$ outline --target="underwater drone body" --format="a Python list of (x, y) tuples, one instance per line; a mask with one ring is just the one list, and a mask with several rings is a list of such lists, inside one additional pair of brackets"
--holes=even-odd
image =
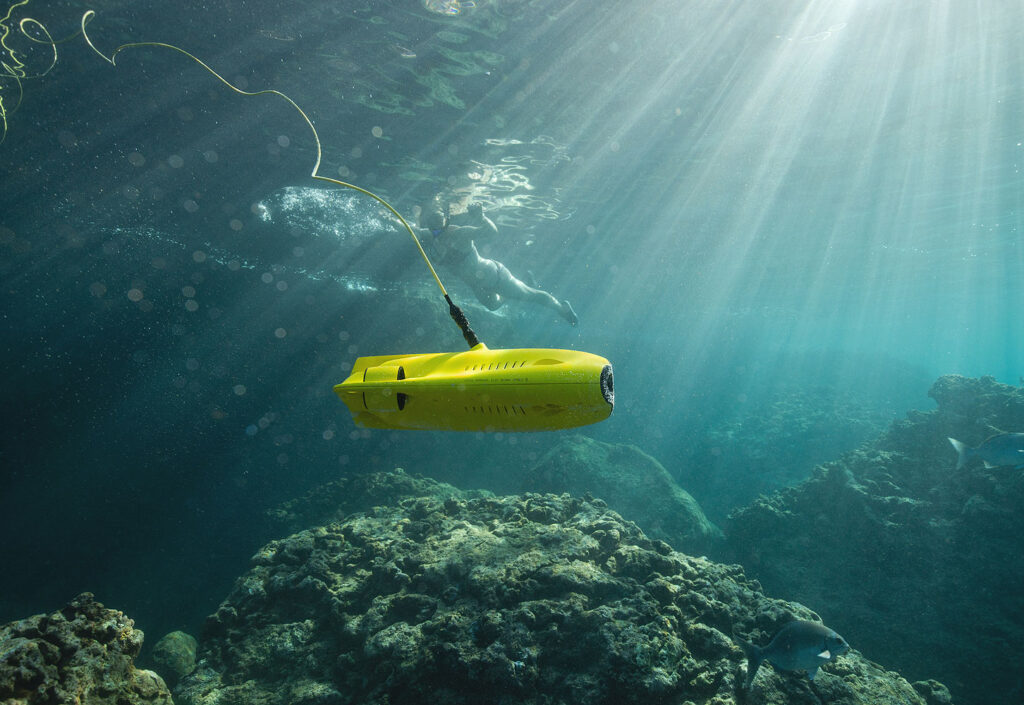
[(351, 376), (333, 389), (349, 408), (358, 426), (373, 428), (449, 430), (454, 431), (544, 431), (570, 428), (603, 421), (610, 415), (614, 404), (612, 367), (607, 360), (593, 354), (575, 351), (542, 349), (489, 350), (481, 343), (468, 352), (358, 358)]

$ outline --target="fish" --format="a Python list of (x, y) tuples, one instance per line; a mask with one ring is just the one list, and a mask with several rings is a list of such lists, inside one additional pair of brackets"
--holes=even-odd
[(760, 647), (737, 638), (745, 653), (748, 663), (745, 689), (749, 690), (753, 684), (754, 678), (762, 662), (767, 660), (776, 668), (788, 671), (806, 670), (808, 678), (813, 681), (820, 666), (833, 660), (850, 648), (846, 640), (833, 630), (820, 623), (806, 620), (795, 620), (786, 624), (776, 633), (767, 646)]
[(947, 438), (958, 454), (956, 470), (962, 469), (966, 463), (975, 458), (980, 458), (988, 469), (1005, 466), (1012, 466), (1016, 469), (1024, 468), (1024, 433), (1002, 433), (990, 437), (974, 449), (953, 438)]

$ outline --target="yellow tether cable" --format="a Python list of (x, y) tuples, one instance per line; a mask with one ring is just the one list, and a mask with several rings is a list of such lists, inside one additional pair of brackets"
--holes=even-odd
[(311, 173), (312, 178), (358, 191), (376, 200), (396, 216), (409, 233), (446, 300), (452, 305), (447, 292), (414, 231), (404, 217), (383, 198), (372, 192), (353, 184), (318, 174), (322, 158), (322, 147), (318, 134), (311, 120), (298, 104), (282, 92), (272, 89), (250, 92), (238, 88), (197, 57), (185, 50), (170, 44), (159, 42), (138, 42), (122, 44), (115, 49), (109, 57), (98, 50), (87, 35), (86, 26), (95, 15), (95, 11), (89, 10), (82, 16), (81, 29), (85, 41), (92, 50), (111, 65), (116, 67), (116, 56), (125, 49), (140, 47), (162, 47), (181, 53), (194, 61), (234, 92), (247, 96), (256, 96), (270, 94), (278, 96), (288, 102), (302, 117), (312, 132), (316, 147), (316, 160)]

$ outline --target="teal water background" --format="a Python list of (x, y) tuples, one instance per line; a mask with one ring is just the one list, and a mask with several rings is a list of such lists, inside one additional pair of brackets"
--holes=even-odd
[[(574, 304), (580, 328), (513, 302), (496, 318), (475, 306), (470, 318), (490, 347), (573, 347), (605, 355), (616, 365), (618, 405), (610, 421), (583, 431), (603, 441), (635, 443), (680, 477), (701, 473), (707, 431), (761, 410), (781, 389), (825, 389), (833, 404), (852, 399), (889, 419), (930, 405), (926, 389), (939, 374), (990, 375), (1014, 385), (1024, 376), (1022, 206), (1024, 195), (1024, 51), (1018, 37), (1024, 10), (1018, 3), (907, 2), (501, 2), (425, 5), (417, 2), (131, 3), (30, 3), (13, 14), (41, 19), (55, 38), (71, 35), (86, 8), (99, 11), (89, 33), (105, 52), (126, 41), (163, 40), (191, 50), (243, 89), (282, 89), (314, 119), (325, 149), (322, 172), (380, 192), (405, 214), (437, 192), (457, 190), (485, 203), (503, 234), (481, 250)], [(260, 543), (273, 535), (262, 512), (342, 472), (399, 466), (501, 491), (560, 436), (359, 433), (331, 391), (358, 355), (461, 349), (457, 330), (410, 324), (403, 302), (436, 294), (410, 242), (387, 225), (375, 204), (346, 191), (319, 200), (301, 191), (290, 228), (262, 218), (291, 189), (318, 188), (308, 177), (315, 157), (311, 133), (295, 112), (276, 97), (238, 97), (178, 53), (152, 48), (128, 49), (111, 68), (78, 38), (59, 45), (59, 61), (47, 75), (21, 81), (25, 94), (0, 147), (0, 259), (5, 419), (0, 440), (1, 563), (11, 571), (0, 605), (0, 621), (54, 609), (82, 589), (127, 612), (149, 633), (196, 625), (217, 603)], [(45, 65), (45, 53), (22, 42), (20, 54)], [(4, 79), (0, 95), (10, 107), (17, 88)], [(417, 350), (368, 347), (391, 338)], [(455, 298), (472, 295), (448, 275)]]

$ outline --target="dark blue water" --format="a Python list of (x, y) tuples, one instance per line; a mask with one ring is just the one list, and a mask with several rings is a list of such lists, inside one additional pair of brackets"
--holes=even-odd
[[(103, 3), (89, 33), (103, 52), (129, 41), (166, 41), (191, 50), (240, 88), (283, 90), (311, 116), (324, 145), (321, 173), (376, 191), (405, 214), (436, 194), (484, 203), (502, 234), (480, 250), (573, 304), (582, 322), (575, 330), (550, 313), (514, 303), (492, 316), (458, 280), (446, 281), (489, 347), (574, 347), (605, 355), (615, 364), (619, 403), (611, 420), (584, 431), (599, 440), (638, 444), (680, 478), (716, 519), (748, 497), (706, 479), (723, 457), (723, 443), (784, 400), (847, 410), (868, 430), (930, 403), (924, 393), (938, 374), (990, 375), (1015, 385), (1023, 374), (1021, 204), (1024, 193), (1024, 52), (1016, 35), (1024, 13), (1016, 3), (859, 2), (813, 3), (486, 1), (455, 3), (388, 2), (230, 3)], [(76, 37), (58, 45), (58, 62), (42, 77), (49, 55), (11, 31), (2, 50), (26, 60), (20, 107), (16, 80), (0, 79), (8, 130), (0, 151), (0, 318), (4, 421), (0, 433), (0, 562), (6, 567), (0, 621), (52, 609), (86, 588), (131, 615), (152, 635), (196, 626), (217, 604), (260, 543), (273, 535), (263, 511), (341, 473), (399, 466), (461, 483), (511, 491), (516, 476), (561, 436), (358, 432), (331, 391), (358, 355), (462, 349), (461, 336), (442, 316), (425, 319), (417, 313), (438, 295), (414, 247), (371, 199), (311, 181), (316, 144), (295, 109), (275, 96), (239, 97), (180, 54), (160, 48), (129, 48), (112, 68)], [(764, 452), (789, 459), (797, 477), (865, 439), (828, 428)], [(20, 5), (4, 26), (33, 15), (58, 39), (75, 34), (85, 2)]]

